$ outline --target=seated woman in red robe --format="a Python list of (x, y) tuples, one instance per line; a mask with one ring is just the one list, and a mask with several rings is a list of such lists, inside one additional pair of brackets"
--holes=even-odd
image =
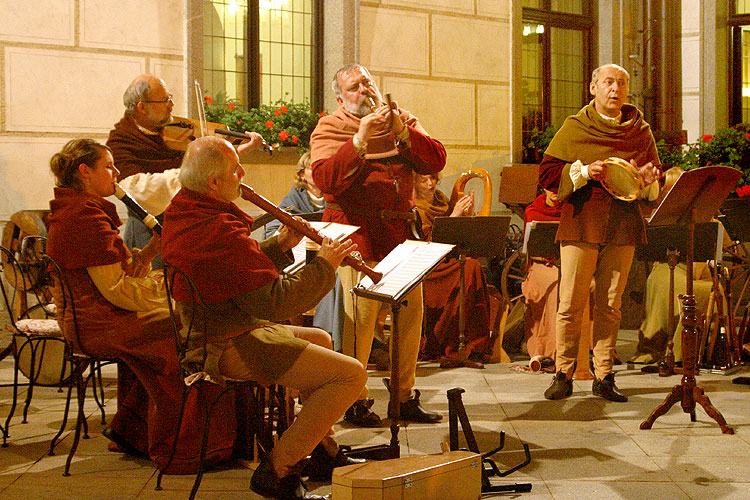
[[(424, 293), (424, 313), (423, 326), (424, 344), (422, 348), (422, 357), (426, 359), (434, 359), (442, 357), (455, 357), (458, 351), (459, 339), (459, 313), (460, 267), (458, 258), (452, 258), (438, 265), (423, 281)], [(468, 257), (465, 262), (466, 356), (473, 354), (481, 361), (484, 353), (488, 351), (490, 335), (490, 317), (489, 296), (486, 280), (479, 261)], [(415, 201), (422, 223), (423, 238), (429, 241), (434, 220), (437, 216), (448, 216), (452, 217), (473, 215), (474, 200), (473, 193), (464, 195), (452, 207), (447, 196), (437, 189), (438, 175), (427, 175), (415, 174)]]
[[(47, 252), (60, 266), (69, 282), (75, 303), (80, 349), (94, 356), (118, 359), (118, 380), (117, 411), (103, 434), (116, 444), (109, 449), (140, 455), (149, 455), (162, 466), (170, 454), (179, 410), (183, 384), (180, 373), (161, 271), (150, 271), (150, 262), (159, 252), (159, 240), (156, 236), (141, 250), (129, 251), (119, 235), (120, 220), (114, 204), (104, 198), (114, 194), (117, 171), (109, 148), (89, 139), (78, 139), (69, 142), (51, 158), (50, 166), (56, 180), (49, 221)], [(196, 468), (200, 433), (186, 432), (198, 425), (196, 406), (190, 405), (186, 411), (184, 431), (180, 437), (177, 453), (169, 472), (186, 473)], [(230, 413), (228, 418), (215, 418), (217, 432), (209, 444), (207, 463), (229, 459), (234, 442), (234, 416)], [(73, 316), (69, 307), (57, 313), (65, 338), (73, 338)], [(56, 290), (56, 303), (62, 304), (60, 290)]]
[[(532, 258), (529, 262), (527, 273), (522, 286), (526, 307), (524, 317), (524, 327), (528, 353), (531, 359), (540, 357), (550, 362), (543, 363), (554, 372), (554, 363), (556, 344), (556, 322), (558, 287), (558, 269), (553, 262), (544, 259)], [(560, 221), (561, 205), (557, 201), (557, 194), (546, 190), (525, 208), (525, 224), (534, 221)]]

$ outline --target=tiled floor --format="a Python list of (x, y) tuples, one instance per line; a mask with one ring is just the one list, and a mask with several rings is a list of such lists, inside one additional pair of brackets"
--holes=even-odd
[[(639, 430), (639, 423), (662, 401), (672, 386), (680, 382), (678, 376), (662, 378), (625, 365), (618, 367), (617, 384), (631, 399), (622, 405), (590, 396), (591, 381), (574, 382), (574, 395), (565, 401), (546, 401), (541, 395), (552, 377), (517, 372), (508, 364), (489, 365), (483, 370), (464, 368), (443, 371), (433, 364), (420, 365), (417, 382), (427, 406), (447, 414), (446, 390), (455, 386), (465, 389), (463, 401), (482, 450), (497, 446), (500, 430), (506, 433), (505, 449), (493, 457), (500, 468), (507, 468), (523, 460), (522, 441), (531, 445), (532, 462), (521, 470), (496, 482), (532, 482), (532, 492), (516, 494), (496, 494), (496, 498), (545, 499), (670, 499), (738, 499), (750, 497), (750, 422), (749, 387), (731, 384), (733, 376), (699, 375), (698, 382), (737, 433), (724, 436), (714, 422), (698, 407), (696, 423), (677, 407), (657, 420), (652, 430)], [(72, 438), (69, 434), (59, 446), (57, 456), (46, 456), (48, 443), (61, 421), (63, 398), (51, 388), (36, 392), (27, 424), (21, 424), (19, 416), (12, 421), (10, 447), (0, 450), (0, 498), (5, 500), (26, 499), (187, 499), (193, 476), (166, 476), (163, 491), (154, 491), (155, 473), (150, 461), (108, 452), (98, 419), (90, 417), (91, 439), (81, 442), (69, 477), (60, 476)], [(197, 499), (252, 499), (259, 498), (248, 490), (250, 471), (236, 464), (206, 474)], [(447, 417), (441, 425), (407, 425), (400, 430), (402, 456), (440, 452), (440, 443), (448, 439)], [(341, 444), (361, 445), (388, 442), (390, 429), (354, 429), (341, 425), (336, 436)], [(380, 382), (381, 373), (371, 373), (371, 386), (378, 412), (385, 415), (385, 390)], [(622, 331), (618, 350), (625, 358), (633, 351), (635, 332)], [(11, 388), (0, 386), (0, 416), (7, 415)], [(0, 363), (0, 384), (11, 381), (11, 364), (7, 359)], [(115, 391), (111, 372), (107, 392), (111, 413)], [(319, 485), (317, 492), (331, 491), (328, 485)], [(94, 412), (93, 402), (86, 408)]]

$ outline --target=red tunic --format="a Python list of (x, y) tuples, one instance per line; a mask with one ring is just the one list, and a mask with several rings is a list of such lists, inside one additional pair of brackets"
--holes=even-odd
[[(51, 214), (46, 252), (63, 268), (74, 295), (77, 321), (82, 349), (96, 356), (118, 359), (118, 410), (108, 425), (135, 448), (150, 455), (161, 468), (170, 453), (179, 411), (183, 383), (178, 365), (171, 323), (166, 309), (156, 309), (143, 313), (121, 309), (105, 299), (89, 277), (86, 267), (118, 263), (130, 255), (117, 231), (121, 222), (112, 203), (100, 197), (70, 188), (55, 188), (55, 199), (50, 201)], [(188, 403), (175, 459), (167, 473), (188, 473), (196, 470), (201, 435), (195, 431), (203, 420), (197, 402), (193, 397)], [(234, 443), (234, 415), (230, 411), (225, 418), (214, 418), (211, 425), (218, 430), (210, 439), (207, 457), (211, 463), (229, 459)], [(65, 335), (73, 330), (72, 312), (68, 309), (58, 312), (58, 319)], [(225, 413), (230, 406), (221, 404), (218, 413)], [(58, 305), (63, 302), (56, 297)]]
[(362, 159), (357, 153), (353, 145), (352, 139), (358, 128), (359, 120), (339, 108), (336, 112), (321, 119), (311, 137), (312, 156), (317, 158), (316, 147), (329, 152), (331, 142), (348, 137), (332, 156), (319, 158), (313, 164), (313, 176), (315, 183), (321, 190), (327, 203), (335, 202), (342, 210), (336, 210), (327, 205), (322, 220), (359, 226), (359, 230), (352, 235), (352, 240), (356, 243), (363, 258), (370, 260), (380, 260), (399, 244), (406, 240), (410, 233), (409, 224), (406, 220), (391, 220), (380, 218), (379, 211), (384, 209), (402, 212), (406, 212), (414, 208), (413, 189), (413, 172), (424, 174), (436, 174), (444, 168), (447, 154), (441, 143), (424, 133), (417, 124), (408, 126), (411, 147), (396, 149), (391, 135), (390, 145), (381, 147), (382, 151), (392, 150), (392, 156)]

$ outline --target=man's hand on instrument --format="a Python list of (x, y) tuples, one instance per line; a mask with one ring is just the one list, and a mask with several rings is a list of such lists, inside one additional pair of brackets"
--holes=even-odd
[(606, 166), (602, 160), (598, 160), (593, 162), (588, 165), (588, 174), (590, 179), (598, 181), (601, 181), (604, 177), (606, 170)]
[(632, 166), (637, 169), (644, 182), (644, 185), (649, 185), (654, 182), (659, 180), (663, 175), (659, 166), (654, 165), (650, 162), (639, 168), (635, 160), (629, 160)]
[(362, 141), (367, 142), (377, 128), (383, 128), (387, 122), (389, 114), (387, 105), (382, 105), (373, 112), (361, 118), (359, 128), (357, 134)]
[[(298, 244), (304, 236), (303, 234), (297, 232), (285, 225), (282, 225), (279, 229), (279, 233), (277, 239), (282, 251), (288, 251)], [(297, 216), (293, 216), (297, 221), (305, 225), (312, 231), (314, 231), (307, 221)]]
[(337, 269), (345, 257), (357, 249), (357, 245), (349, 239), (343, 241), (335, 240), (325, 237), (323, 240), (320, 250), (318, 252), (318, 256), (324, 259), (332, 266), (334, 270)]
[(241, 155), (245, 152), (255, 149), (262, 146), (264, 141), (263, 137), (259, 134), (255, 132), (247, 132), (246, 130), (245, 134), (249, 138), (245, 140), (237, 147), (237, 153)]

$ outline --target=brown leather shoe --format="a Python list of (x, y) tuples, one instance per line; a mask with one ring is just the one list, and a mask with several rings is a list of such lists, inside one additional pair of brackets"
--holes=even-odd
[(272, 469), (269, 459), (264, 459), (255, 470), (252, 476), (250, 486), (251, 490), (265, 497), (281, 500), (330, 500), (330, 495), (322, 496), (309, 493), (298, 475), (288, 475), (280, 479)]
[(381, 425), (381, 418), (376, 413), (371, 410), (374, 400), (371, 399), (355, 401), (346, 411), (344, 415), (344, 420), (351, 423), (356, 426), (361, 427), (377, 427)]
[(619, 391), (615, 384), (615, 377), (614, 373), (610, 373), (601, 380), (594, 378), (592, 385), (592, 393), (597, 396), (607, 399), (614, 402), (628, 402), (628, 397), (621, 393)]
[(352, 458), (346, 455), (344, 451), (345, 447), (339, 447), (338, 451), (335, 457), (331, 457), (322, 445), (318, 444), (311, 454), (310, 460), (301, 475), (307, 477), (311, 481), (317, 482), (330, 481), (332, 477), (332, 473), (335, 468), (349, 465), (365, 463), (365, 459)]
[[(422, 407), (420, 403), (420, 391), (415, 389), (413, 398), (400, 404), (400, 419), (406, 421), (418, 423), (437, 423), (442, 420), (442, 416), (438, 413), (427, 410)], [(391, 414), (389, 413), (389, 418), (392, 418)]]
[(572, 380), (567, 378), (565, 374), (561, 371), (559, 371), (553, 376), (553, 380), (550, 386), (544, 391), (544, 397), (549, 400), (557, 400), (566, 398), (572, 395), (573, 389)]

